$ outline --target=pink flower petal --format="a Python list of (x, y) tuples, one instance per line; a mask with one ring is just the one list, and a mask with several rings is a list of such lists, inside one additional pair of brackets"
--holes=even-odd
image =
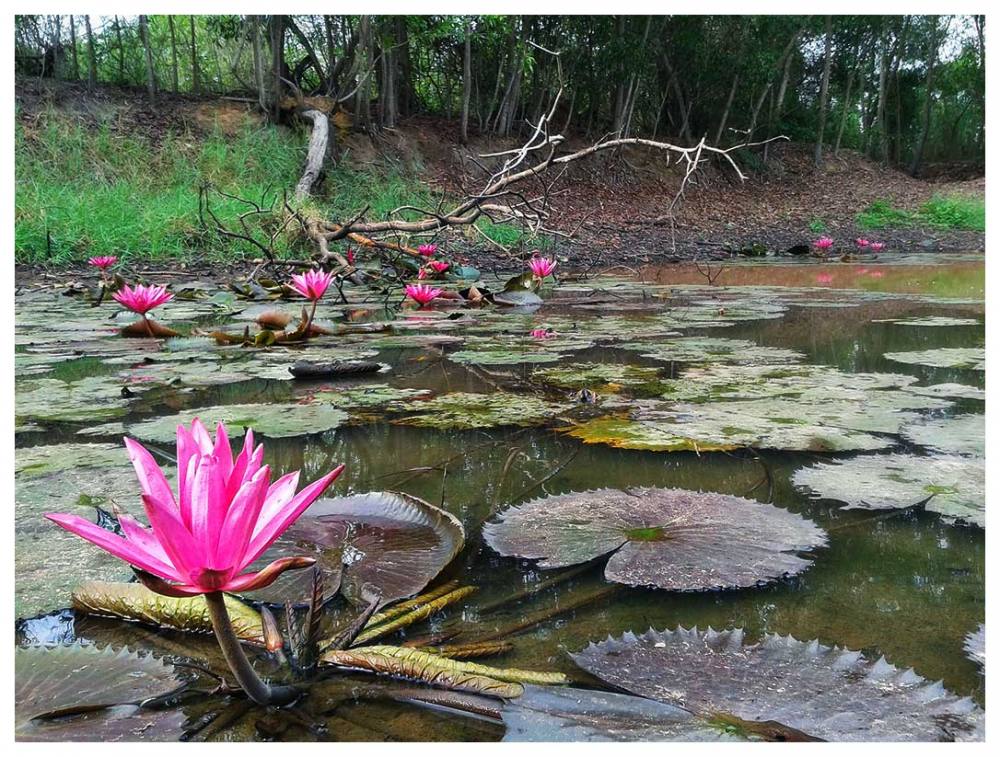
[(44, 516), (66, 530), (81, 537), (122, 560), (168, 579), (176, 579), (176, 571), (165, 565), (153, 556), (148, 554), (137, 545), (79, 516), (69, 514), (47, 513)]
[(142, 499), (148, 519), (158, 540), (169, 557), (179, 576), (188, 577), (200, 571), (202, 566), (203, 553), (199, 545), (172, 508), (167, 507), (144, 494)]
[(315, 559), (303, 556), (281, 558), (271, 563), (257, 573), (244, 574), (229, 581), (224, 589), (231, 592), (248, 591), (263, 588), (271, 584), (284, 572), (288, 570), (310, 567), (315, 563)]
[(134, 440), (126, 437), (124, 441), (130, 459), (136, 472), (143, 493), (159, 501), (172, 503), (176, 508), (176, 501), (173, 493), (165, 476), (153, 457), (143, 446)]
[(254, 528), (264, 503), (270, 476), (270, 467), (264, 466), (252, 478), (245, 481), (231, 502), (220, 532), (216, 549), (214, 566), (219, 569), (240, 564), (241, 558), (249, 543)]

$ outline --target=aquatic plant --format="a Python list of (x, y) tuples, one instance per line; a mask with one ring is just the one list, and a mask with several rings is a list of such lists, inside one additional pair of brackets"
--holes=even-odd
[(312, 325), (319, 300), (323, 297), (332, 280), (332, 273), (319, 270), (312, 269), (302, 274), (293, 275), (289, 286), (304, 297), (312, 302), (312, 307), (307, 321), (304, 328), (304, 339), (309, 337)]
[(858, 238), (854, 241), (859, 250), (867, 249), (870, 245), (870, 241), (865, 238)]
[(429, 266), (438, 274), (442, 274), (450, 268), (450, 264), (444, 261), (432, 260), (429, 262)]
[(819, 250), (825, 252), (829, 250), (834, 245), (834, 241), (831, 237), (823, 236), (813, 242), (813, 246)]
[(88, 264), (97, 268), (100, 272), (102, 283), (107, 281), (107, 270), (114, 266), (118, 259), (116, 256), (104, 255), (106, 256), (96, 256), (92, 257), (88, 260)]
[(415, 285), (410, 284), (405, 287), (406, 296), (416, 302), (421, 306), (425, 306), (442, 294), (443, 290), (425, 285), (421, 284)]
[(140, 444), (126, 437), (125, 443), (142, 489), (142, 500), (152, 528), (148, 529), (124, 513), (118, 520), (124, 535), (119, 536), (76, 515), (48, 513), (46, 518), (132, 565), (139, 579), (151, 590), (172, 598), (205, 594), (216, 636), (232, 672), (249, 697), (259, 704), (286, 703), (297, 695), (292, 688), (269, 686), (257, 676), (243, 652), (229, 620), (223, 592), (248, 591), (270, 585), (283, 571), (311, 566), (316, 560), (300, 556), (277, 559), (258, 572), (243, 572), (315, 501), (344, 468), (342, 464), (296, 494), (298, 470), (270, 483), (270, 467), (263, 464), (263, 444), (255, 448), (252, 431), (247, 432), (242, 452), (233, 460), (226, 427), (218, 424), (215, 441), (197, 417), (189, 430), (179, 425), (177, 432), (178, 491), (176, 496), (152, 455)]
[(882, 242), (870, 242), (869, 248), (872, 252), (876, 253), (880, 252), (884, 250), (886, 245)]
[(436, 253), (437, 249), (437, 244), (423, 244), (418, 247), (418, 251), (421, 256), (428, 258), (432, 257)]
[(832, 283), (833, 279), (833, 275), (828, 273), (824, 273), (816, 275), (816, 283), (825, 285)]
[(126, 284), (121, 290), (113, 293), (113, 298), (129, 310), (140, 315), (142, 320), (122, 329), (122, 334), (135, 335), (143, 333), (151, 337), (158, 336), (175, 336), (176, 332), (151, 322), (148, 316), (150, 311), (174, 299), (174, 295), (168, 292), (164, 286), (137, 284), (134, 288)]
[(544, 278), (551, 275), (557, 264), (555, 260), (536, 255), (529, 260), (528, 265), (533, 274), (540, 279)]

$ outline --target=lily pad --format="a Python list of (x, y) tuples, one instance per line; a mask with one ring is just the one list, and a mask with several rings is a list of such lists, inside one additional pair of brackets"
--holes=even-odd
[(489, 394), (454, 392), (426, 400), (418, 400), (394, 406), (394, 411), (415, 413), (405, 417), (394, 419), (392, 423), (442, 429), (471, 429), (510, 426), (530, 426), (541, 425), (567, 409), (568, 405), (553, 403), (537, 397), (500, 392)]
[(877, 319), (872, 322), (878, 323), (889, 323), (897, 325), (920, 327), (945, 327), (979, 325), (982, 323), (979, 319), (973, 318), (950, 317), (946, 316), (922, 316), (918, 317), (914, 317), (894, 319)]
[(924, 508), (948, 518), (985, 527), (985, 459), (941, 455), (927, 456), (895, 454), (891, 455), (859, 456), (851, 459), (819, 463), (813, 466), (800, 469), (793, 474), (792, 481), (796, 486), (807, 489), (816, 497), (845, 503), (845, 509), (870, 509), (874, 510), (906, 508), (934, 494)]
[[(148, 741), (177, 740), (186, 715), (179, 709), (146, 710), (137, 706), (141, 701), (166, 694), (180, 686), (173, 667), (152, 656), (129, 651), (75, 644), (52, 648), (40, 647), (15, 649), (15, 736), (18, 741)], [(66, 715), (52, 719), (38, 716)]]
[(639, 636), (632, 633), (591, 645), (572, 657), (579, 666), (610, 684), (634, 694), (681, 707), (705, 717), (728, 715), (747, 721), (773, 721), (818, 739), (833, 741), (976, 741), (984, 739), (985, 713), (970, 698), (958, 696), (912, 672), (894, 667), (882, 658), (873, 662), (858, 652), (773, 634), (766, 635), (758, 644), (746, 644), (742, 630), (701, 631), (679, 627), (674, 631), (649, 631)]
[(646, 342), (634, 342), (619, 344), (621, 348), (640, 352), (643, 357), (668, 362), (680, 362), (703, 363), (724, 362), (742, 364), (770, 364), (795, 363), (805, 359), (803, 354), (793, 350), (759, 345), (748, 340), (694, 336), (676, 338), (653, 344)]
[(22, 381), (15, 392), (15, 416), (19, 421), (32, 420), (46, 422), (92, 422), (117, 418), (126, 415), (129, 400), (122, 395), (123, 383), (112, 376), (89, 376), (73, 382), (46, 377)]
[(660, 369), (655, 367), (641, 366), (618, 363), (586, 363), (552, 367), (538, 370), (533, 375), (554, 386), (570, 389), (592, 388), (616, 392), (623, 388), (651, 393), (661, 390)]
[(985, 371), (985, 349), (980, 347), (943, 347), (927, 350), (885, 353), (884, 358), (897, 362), (939, 368), (952, 368)]
[(604, 573), (608, 580), (635, 586), (651, 586), (680, 592), (755, 587), (805, 570), (812, 562), (798, 553), (825, 546), (827, 534), (809, 519), (768, 504), (729, 495), (673, 489), (636, 488), (627, 491), (606, 489), (545, 497), (505, 510), (496, 521), (485, 524), (483, 531), (486, 542), (499, 554), (539, 560), (538, 567), (546, 569), (570, 566), (611, 554)]
[(908, 392), (925, 396), (981, 400), (985, 401), (986, 397), (986, 390), (973, 386), (954, 383), (943, 383), (929, 386), (912, 386), (907, 388)]
[(976, 663), (982, 670), (985, 674), (986, 651), (985, 644), (985, 624), (979, 624), (978, 628), (974, 632), (970, 632), (965, 639), (964, 648), (969, 659)]
[(985, 456), (985, 416), (980, 414), (965, 414), (957, 416), (924, 417), (902, 428), (901, 432), (903, 437), (912, 442), (936, 451), (953, 454), (980, 456)]
[(231, 436), (238, 436), (247, 428), (252, 428), (255, 433), (271, 438), (291, 437), (322, 433), (340, 427), (348, 418), (347, 413), (329, 404), (315, 401), (308, 401), (303, 403), (241, 404), (196, 408), (174, 415), (163, 416), (127, 425), (128, 434), (140, 440), (169, 444), (175, 440), (177, 425), (189, 423), (193, 417), (198, 417), (211, 428), (221, 421), (226, 424)]
[(521, 696), (505, 702), (501, 714), (507, 728), (504, 741), (527, 742), (566, 742), (699, 741), (736, 740), (719, 729), (711, 727), (706, 721), (681, 708), (649, 699), (621, 694), (574, 688), (528, 685)]
[[(343, 594), (355, 604), (364, 605), (376, 596), (384, 604), (416, 594), (438, 575), (460, 551), (464, 543), (464, 530), (460, 522), (448, 512), (409, 495), (389, 492), (374, 492), (343, 497), (316, 500), (253, 567), (257, 569), (281, 557), (306, 554), (316, 558), (328, 593), (339, 585)], [(303, 601), (311, 594), (311, 571), (285, 572), (273, 585), (247, 595), (253, 600), (280, 604), (286, 600)]]

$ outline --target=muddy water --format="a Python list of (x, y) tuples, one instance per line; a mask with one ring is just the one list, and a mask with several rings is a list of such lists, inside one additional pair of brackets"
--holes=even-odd
[[(772, 451), (720, 453), (653, 453), (582, 444), (551, 428), (505, 428), (471, 431), (439, 431), (375, 421), (314, 436), (268, 441), (267, 459), (279, 472), (299, 468), (311, 480), (337, 462), (347, 463), (347, 473), (336, 483), (336, 493), (385, 489), (404, 491), (446, 508), (461, 520), (468, 535), (467, 546), (445, 574), (480, 588), (466, 607), (442, 613), (394, 641), (474, 626), (477, 636), (520, 626), (541, 614), (552, 616), (511, 636), (515, 648), (491, 665), (560, 670), (583, 684), (592, 684), (567, 657), (590, 642), (631, 630), (682, 626), (744, 627), (751, 636), (772, 632), (860, 649), (983, 701), (983, 677), (962, 651), (964, 636), (984, 620), (984, 531), (947, 523), (932, 514), (886, 516), (885, 512), (845, 511), (797, 492), (788, 479), (796, 469), (829, 455)], [(599, 565), (557, 586), (484, 613), (478, 609), (552, 576), (526, 561), (500, 557), (481, 541), (480, 525), (504, 506), (545, 495), (598, 487), (662, 486), (715, 491), (763, 499), (811, 518), (829, 532), (830, 546), (816, 553), (814, 565), (798, 577), (755, 590), (683, 594), (618, 587), (604, 582)], [(861, 292), (906, 292), (920, 297), (864, 300), (854, 307), (790, 307), (782, 318), (746, 321), (725, 329), (688, 329), (685, 333), (749, 339), (759, 344), (801, 350), (811, 363), (832, 365), (849, 372), (876, 371), (913, 374), (924, 384), (951, 382), (983, 386), (983, 372), (907, 365), (884, 359), (886, 352), (983, 345), (983, 326), (903, 327), (874, 320), (932, 315), (982, 317), (983, 266), (977, 261), (938, 265), (731, 266), (719, 285), (843, 289), (846, 300)], [(492, 740), (503, 737), (503, 726), (393, 702), (354, 702), (350, 698), (322, 715), (323, 729), (285, 723), (277, 730), (254, 714), (242, 714), (211, 738), (440, 739)], [(443, 391), (491, 391), (481, 375), (448, 360), (436, 349), (384, 350), (378, 359), (392, 365), (389, 384)], [(280, 401), (311, 390), (288, 382), (250, 381), (182, 396), (163, 396), (144, 408), (145, 413), (176, 412), (184, 408), (238, 402)], [(20, 637), (54, 635), (98, 640), (122, 633), (112, 622), (63, 615), (58, 622), (28, 624)], [(666, 376), (682, 367), (639, 358), (634, 352), (594, 348), (573, 355), (571, 362), (627, 361), (662, 367)], [(58, 424), (17, 437), (20, 446), (73, 440), (74, 425)], [(644, 280), (664, 284), (704, 283), (689, 267), (643, 271)], [(146, 644), (190, 652), (191, 642), (168, 633), (142, 632)], [(529, 377), (532, 366), (492, 366), (490, 372)], [(93, 362), (77, 361), (59, 371), (100, 371)], [(964, 399), (956, 411), (982, 412), (983, 403)], [(602, 311), (565, 309), (580, 318), (600, 317)], [(206, 710), (203, 704), (187, 706), (192, 719)], [(199, 654), (214, 655), (211, 643), (200, 642)]]

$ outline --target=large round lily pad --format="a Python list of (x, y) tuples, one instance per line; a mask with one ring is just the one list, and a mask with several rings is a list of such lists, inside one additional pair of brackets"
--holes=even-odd
[(568, 405), (551, 402), (535, 396), (503, 392), (485, 393), (455, 392), (425, 400), (421, 399), (395, 405), (393, 409), (411, 414), (395, 419), (393, 423), (441, 429), (472, 429), (508, 426), (529, 426), (540, 425), (567, 409)]
[(980, 456), (985, 456), (985, 416), (981, 414), (964, 414), (959, 416), (927, 417), (921, 418), (902, 428), (901, 433), (903, 437), (912, 442), (936, 451), (954, 454)]
[(604, 576), (609, 580), (634, 586), (649, 586), (678, 591), (695, 591), (751, 587), (800, 573), (812, 563), (798, 553), (826, 545), (826, 533), (811, 521), (781, 508), (731, 495), (674, 489), (639, 488), (628, 490), (603, 489), (544, 497), (504, 511), (497, 520), (483, 526), (486, 542), (501, 555), (537, 559), (539, 567), (547, 569), (575, 565), (610, 554)]
[(858, 652), (773, 634), (754, 644), (746, 644), (741, 629), (703, 632), (680, 628), (674, 631), (650, 631), (639, 636), (630, 633), (595, 644), (572, 656), (575, 662), (590, 673), (619, 688), (706, 716), (730, 715), (745, 721), (774, 721), (815, 738), (832, 741), (920, 741), (983, 740), (986, 714), (970, 699), (956, 695), (912, 672), (891, 665), (882, 658), (874, 662)]
[(128, 434), (140, 440), (169, 444), (175, 440), (177, 426), (190, 423), (193, 418), (198, 417), (211, 429), (220, 421), (226, 424), (231, 435), (238, 435), (247, 428), (251, 428), (257, 434), (272, 438), (290, 437), (321, 433), (338, 428), (348, 419), (347, 413), (326, 403), (313, 401), (287, 404), (240, 404), (194, 408), (179, 414), (159, 417), (126, 426)]
[(144, 741), (177, 740), (185, 716), (182, 710), (145, 710), (136, 705), (144, 700), (166, 694), (179, 686), (173, 667), (152, 656), (129, 651), (75, 644), (67, 646), (50, 648), (40, 647), (15, 649), (15, 735), (18, 741)]
[(507, 728), (504, 741), (527, 742), (574, 742), (695, 741), (736, 740), (720, 729), (711, 727), (706, 721), (681, 708), (649, 699), (615, 693), (563, 687), (528, 685), (520, 697), (504, 702), (501, 714)]
[[(319, 499), (275, 543), (253, 567), (259, 568), (281, 557), (305, 554), (316, 558), (328, 593), (338, 586), (348, 599), (358, 604), (365, 604), (377, 596), (382, 604), (416, 594), (438, 575), (460, 551), (464, 543), (464, 530), (460, 522), (448, 512), (408, 495), (390, 492), (373, 492), (343, 497)], [(247, 595), (252, 599), (269, 603), (304, 602), (311, 592), (311, 570), (285, 572), (274, 584)]]
[(907, 364), (912, 364), (940, 368), (953, 368), (985, 371), (985, 349), (977, 347), (942, 347), (927, 350), (885, 353), (884, 357), (889, 360)]
[(925, 456), (893, 454), (889, 455), (859, 456), (851, 459), (817, 463), (813, 466), (800, 469), (793, 474), (792, 481), (796, 486), (807, 489), (816, 497), (845, 503), (845, 509), (859, 508), (876, 510), (906, 508), (934, 494), (924, 509), (952, 519), (985, 527), (985, 459), (942, 455)]
[(621, 344), (622, 348), (640, 352), (642, 356), (655, 360), (700, 363), (711, 363), (720, 362), (742, 364), (767, 364), (796, 363), (804, 358), (804, 354), (788, 349), (757, 345), (752, 341), (737, 339), (693, 336), (665, 340), (659, 343), (639, 342), (632, 342)]

